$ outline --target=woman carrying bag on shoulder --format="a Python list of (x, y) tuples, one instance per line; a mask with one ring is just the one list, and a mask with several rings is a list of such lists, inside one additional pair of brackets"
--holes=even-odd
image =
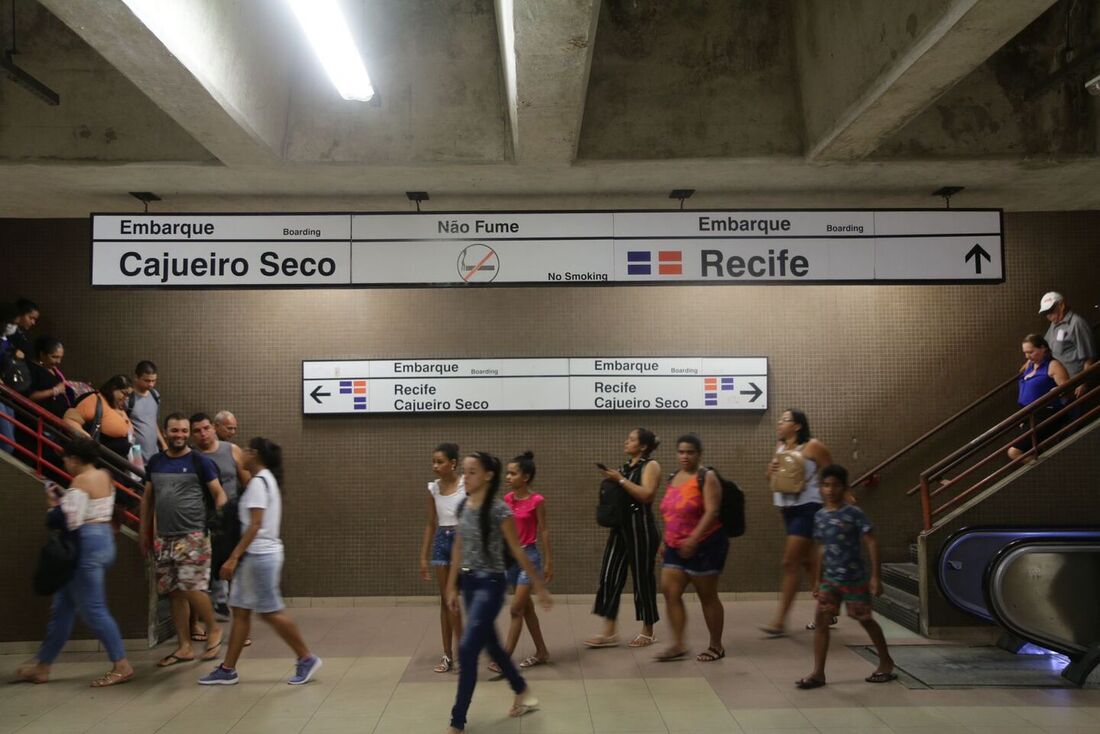
[(801, 584), (802, 570), (811, 579), (815, 578), (813, 528), (815, 514), (823, 505), (819, 487), (820, 470), (833, 463), (829, 449), (819, 440), (812, 438), (807, 417), (801, 410), (789, 409), (782, 413), (777, 426), (777, 447), (765, 475), (773, 492), (773, 504), (780, 509), (786, 530), (786, 540), (782, 564), (783, 573), (779, 606), (771, 623), (760, 628), (770, 637), (779, 637), (786, 634), (786, 619)]

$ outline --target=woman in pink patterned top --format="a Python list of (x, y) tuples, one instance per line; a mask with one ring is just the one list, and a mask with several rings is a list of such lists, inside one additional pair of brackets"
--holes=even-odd
[(726, 656), (722, 640), (724, 624), (724, 610), (717, 594), (718, 579), (724, 567), (729, 547), (728, 537), (721, 529), (719, 514), (722, 490), (716, 474), (701, 464), (702, 444), (697, 436), (690, 434), (678, 438), (677, 445), (679, 471), (672, 475), (660, 506), (665, 528), (661, 580), (669, 623), (674, 637), (671, 646), (655, 657), (659, 661), (682, 659), (688, 653), (684, 640), (686, 613), (682, 597), (689, 582), (693, 585), (699, 598), (710, 639), (709, 648), (695, 657), (698, 662), (713, 662)]
[[(532, 452), (528, 451), (516, 457), (507, 465), (505, 479), (511, 489), (503, 498), (512, 510), (520, 545), (536, 569), (542, 573), (546, 583), (550, 582), (553, 572), (550, 542), (543, 495), (533, 492), (530, 486), (534, 479), (536, 470)], [(516, 563), (508, 571), (508, 584), (514, 588), (513, 602), (510, 609), (512, 622), (503, 648), (511, 655), (517, 646), (525, 621), (535, 646), (535, 653), (523, 659), (519, 664), (522, 669), (548, 663), (549, 655), (531, 595), (531, 579)], [(541, 555), (537, 544), (540, 539), (542, 544)], [(496, 673), (495, 664), (491, 664), (489, 668)]]

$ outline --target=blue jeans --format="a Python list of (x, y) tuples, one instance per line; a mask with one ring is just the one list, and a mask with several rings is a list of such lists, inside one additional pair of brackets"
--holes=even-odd
[(450, 725), (459, 730), (465, 729), (467, 713), (477, 681), (478, 658), (482, 649), (487, 649), (491, 659), (499, 665), (512, 690), (518, 694), (525, 690), (527, 685), (501, 646), (496, 633), (495, 620), (503, 604), (506, 582), (504, 574), (480, 571), (462, 573), (459, 581), (467, 616), (466, 625), (459, 646), (459, 682)]
[(77, 615), (104, 645), (112, 663), (126, 658), (120, 631), (106, 604), (105, 589), (105, 572), (114, 562), (116, 555), (113, 530), (109, 523), (83, 524), (79, 529), (79, 560), (72, 579), (54, 595), (46, 636), (36, 657), (42, 663), (53, 664), (69, 638)]
[[(15, 429), (12, 423), (4, 418), (0, 417), (0, 435), (5, 437), (14, 442), (15, 438)], [(15, 417), (14, 409), (0, 402), (0, 412), (8, 416)], [(10, 454), (14, 454), (14, 448), (12, 444), (0, 440), (0, 449)]]

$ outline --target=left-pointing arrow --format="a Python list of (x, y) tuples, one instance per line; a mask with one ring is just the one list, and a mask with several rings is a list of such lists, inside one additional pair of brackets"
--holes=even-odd
[(328, 392), (320, 392), (323, 386), (319, 385), (314, 388), (310, 395), (318, 404), (322, 403), (321, 397), (327, 397), (332, 394)]

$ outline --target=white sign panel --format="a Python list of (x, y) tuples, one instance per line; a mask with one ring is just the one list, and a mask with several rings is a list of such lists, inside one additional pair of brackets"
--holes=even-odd
[(308, 414), (339, 414), (597, 410), (765, 410), (767, 406), (767, 358), (608, 358), (419, 360), (411, 359), (303, 362), (303, 413)]
[(759, 211), (559, 212), (477, 213), (244, 215), (173, 214), (93, 215), (93, 286), (232, 286), (367, 287), (622, 284), (852, 283), (997, 282), (1004, 281), (1002, 216), (999, 210), (767, 210)]

